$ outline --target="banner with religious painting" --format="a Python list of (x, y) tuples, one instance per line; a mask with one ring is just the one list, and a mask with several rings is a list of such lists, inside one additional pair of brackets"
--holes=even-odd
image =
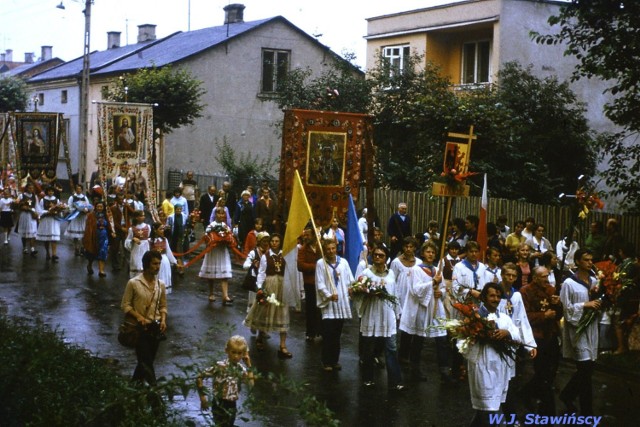
[(101, 175), (101, 182), (105, 182), (109, 179), (122, 190), (131, 189), (135, 194), (144, 193), (145, 203), (151, 210), (157, 206), (156, 187), (156, 174), (153, 162), (153, 114), (152, 105), (146, 104), (103, 102), (98, 102), (98, 164)]
[(13, 113), (9, 115), (11, 133), (10, 137), (13, 141), (16, 157), (16, 171), (23, 183), (29, 178), (35, 181), (50, 182), (56, 179), (56, 175), (60, 142), (60, 135), (61, 113), (34, 112), (32, 113)]
[(291, 199), (294, 171), (298, 170), (311, 208), (318, 225), (327, 226), (333, 216), (337, 216), (341, 224), (345, 226), (349, 197), (349, 193), (357, 201), (360, 184), (363, 180), (365, 147), (372, 143), (373, 130), (371, 117), (363, 114), (304, 110), (289, 110), (285, 112), (281, 157), (279, 191), (283, 219)]

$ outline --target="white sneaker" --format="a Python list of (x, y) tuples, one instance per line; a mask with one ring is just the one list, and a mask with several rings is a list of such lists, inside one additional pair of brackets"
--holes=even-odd
[(9, 244), (9, 240), (7, 239), (5, 239), (4, 244), (7, 245)]

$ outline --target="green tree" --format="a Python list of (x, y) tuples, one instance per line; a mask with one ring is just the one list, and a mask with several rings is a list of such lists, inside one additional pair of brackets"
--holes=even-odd
[(378, 184), (392, 188), (416, 191), (430, 191), (434, 173), (441, 171), (441, 163), (444, 149), (443, 141), (459, 102), (451, 89), (451, 82), (441, 74), (441, 69), (430, 63), (424, 65), (422, 56), (412, 54), (405, 62), (405, 67), (402, 71), (392, 68), (384, 58), (379, 57), (375, 68), (371, 70), (368, 77), (373, 83), (371, 113), (374, 117), (375, 130), (374, 141), (376, 148), (376, 171)]
[(339, 60), (334, 62), (324, 70), (322, 74), (312, 78), (313, 72), (310, 68), (298, 68), (289, 72), (278, 92), (278, 97), (274, 99), (281, 109), (300, 109), (334, 111), (358, 113), (367, 113), (369, 108), (371, 85), (369, 81), (364, 79), (364, 73), (348, 61), (356, 58), (351, 54), (346, 54), (347, 60)]
[(28, 104), (28, 94), (26, 85), (22, 79), (15, 77), (2, 77), (0, 80), (0, 112), (20, 111), (24, 111)]
[(215, 143), (219, 153), (215, 156), (216, 160), (223, 168), (236, 188), (244, 189), (247, 185), (254, 184), (261, 179), (272, 179), (271, 174), (278, 162), (278, 160), (273, 159), (271, 148), (267, 156), (252, 155), (248, 152), (244, 152), (239, 155), (232, 145), (228, 143), (225, 136), (221, 144), (216, 138)]
[(141, 69), (134, 73), (122, 76), (113, 88), (108, 88), (103, 95), (107, 99), (120, 102), (133, 102), (159, 104), (154, 108), (154, 129), (159, 129), (162, 134), (170, 133), (174, 129), (193, 123), (195, 119), (201, 117), (201, 113), (205, 105), (201, 103), (201, 98), (205, 91), (202, 87), (202, 82), (194, 78), (188, 70), (182, 69), (173, 69), (170, 65), (160, 68), (155, 67)]
[[(533, 75), (530, 68), (523, 68), (515, 62), (504, 63), (499, 73), (496, 84), (483, 90), (475, 90), (459, 95), (459, 106), (453, 127), (463, 127), (473, 123), (478, 139), (472, 150), (472, 169), (481, 172), (487, 172), (495, 185), (491, 186), (492, 195), (512, 199), (521, 199), (536, 203), (555, 203), (559, 193), (570, 193), (576, 190), (576, 178), (582, 174), (589, 176), (595, 174), (596, 154), (596, 136), (589, 128), (585, 115), (585, 107), (571, 90), (567, 82), (560, 82), (555, 78), (550, 77), (542, 79)], [(478, 183), (482, 181), (479, 177), (473, 179)]]
[(640, 145), (631, 141), (640, 130), (640, 70), (638, 58), (640, 58), (640, 44), (637, 39), (640, 28), (640, 2), (617, 0), (574, 0), (560, 9), (558, 15), (550, 17), (548, 22), (559, 29), (555, 34), (531, 33), (537, 43), (553, 45), (562, 44), (565, 48), (565, 55), (575, 57), (578, 61), (571, 80), (598, 77), (607, 83), (606, 93), (613, 95), (612, 100), (605, 105), (604, 113), (613, 122), (623, 128), (624, 132), (603, 137), (601, 157), (609, 165), (601, 174), (609, 187), (613, 189), (612, 194), (620, 197), (622, 207), (634, 212), (640, 212), (640, 182), (637, 178), (640, 171)]

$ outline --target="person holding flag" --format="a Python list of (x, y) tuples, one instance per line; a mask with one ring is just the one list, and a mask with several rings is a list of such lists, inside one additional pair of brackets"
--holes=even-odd
[(340, 340), (345, 319), (350, 319), (352, 316), (349, 302), (348, 287), (354, 280), (349, 265), (345, 259), (337, 255), (337, 243), (331, 239), (323, 239), (322, 244), (324, 258), (317, 261), (315, 273), (317, 304), (322, 314), (322, 362), (324, 371), (329, 372), (342, 369), (339, 363), (340, 347)]

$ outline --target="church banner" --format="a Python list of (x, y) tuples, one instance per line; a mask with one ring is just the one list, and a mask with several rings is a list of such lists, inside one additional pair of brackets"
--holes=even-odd
[(152, 212), (157, 205), (156, 190), (156, 173), (153, 158), (153, 114), (152, 105), (146, 104), (103, 102), (98, 102), (98, 163), (101, 174), (101, 181), (106, 183), (108, 178), (114, 178), (120, 174), (126, 181), (123, 187), (134, 188), (134, 192), (144, 192), (146, 204)]
[(371, 144), (373, 130), (371, 117), (363, 114), (304, 110), (286, 110), (284, 118), (283, 139), (281, 155), (279, 190), (283, 219), (290, 203), (293, 184), (294, 171), (298, 169), (309, 204), (318, 225), (327, 226), (334, 215), (342, 225), (346, 225), (346, 217), (350, 193), (356, 201), (358, 197), (360, 184), (364, 181), (364, 159), (365, 147)]
[(13, 113), (9, 116), (11, 132), (9, 139), (13, 141), (17, 163), (16, 168), (23, 182), (27, 176), (34, 180), (41, 179), (46, 182), (52, 180), (56, 177), (60, 140), (61, 123), (62, 119), (60, 113), (34, 112), (32, 113)]

